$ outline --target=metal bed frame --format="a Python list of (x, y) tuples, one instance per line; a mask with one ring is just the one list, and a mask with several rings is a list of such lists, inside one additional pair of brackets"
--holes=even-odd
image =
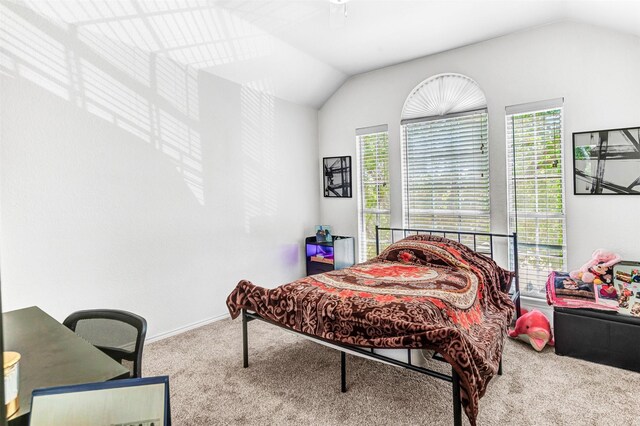
[[(248, 323), (257, 319), (278, 326), (287, 330), (316, 340), (323, 341), (332, 346), (339, 348), (341, 356), (341, 392), (347, 392), (346, 373), (346, 352), (354, 353), (362, 357), (404, 368), (448, 382), (452, 384), (452, 393), (454, 426), (462, 426), (462, 411), (460, 395), (460, 378), (452, 366), (450, 375), (413, 364), (411, 358), (411, 349), (407, 349), (407, 362), (397, 360), (374, 352), (375, 348), (364, 348), (324, 339), (286, 328), (282, 325), (266, 319), (255, 313), (242, 309), (241, 315), (242, 319), (243, 349), (243, 368), (248, 368)], [(478, 246), (477, 237), (483, 237), (489, 239), (489, 255), (493, 260), (494, 250), (494, 238), (506, 238), (511, 240), (513, 249), (513, 264), (515, 273), (509, 294), (516, 307), (516, 319), (521, 315), (518, 266), (517, 237), (516, 233), (508, 234), (456, 231), (450, 231), (423, 229), (382, 228), (376, 226), (376, 254), (380, 253), (380, 231), (389, 231), (391, 235), (391, 243), (395, 242), (395, 233), (400, 232), (404, 237), (418, 234), (441, 235), (449, 239), (448, 235), (457, 235), (457, 241), (461, 242), (461, 236), (473, 236), (473, 250), (476, 251)], [(432, 357), (436, 361), (447, 362), (439, 353), (435, 352)], [(498, 375), (502, 375), (502, 359), (500, 359)]]

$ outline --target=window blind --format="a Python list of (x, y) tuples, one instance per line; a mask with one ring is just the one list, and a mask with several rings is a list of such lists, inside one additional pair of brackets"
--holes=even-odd
[(481, 110), (430, 119), (405, 121), (402, 127), (404, 155), (403, 205), (406, 225), (411, 228), (456, 230), (486, 232), (490, 231), (489, 163), (487, 144), (487, 110)]
[[(390, 227), (390, 195), (389, 172), (388, 132), (387, 125), (356, 130), (356, 135), (358, 159), (359, 189), (358, 205), (359, 227), (358, 250), (360, 262), (376, 256), (376, 226)], [(382, 247), (386, 246), (389, 242), (382, 238), (381, 243)]]
[(526, 112), (526, 106), (518, 105), (517, 112), (511, 113), (507, 108), (506, 121), (508, 201), (509, 223), (510, 232), (518, 232), (518, 256), (521, 287), (523, 294), (535, 297), (545, 297), (545, 285), (548, 274), (553, 270), (565, 270), (566, 256), (563, 159), (562, 151), (563, 147), (562, 100), (556, 100), (552, 109), (535, 110), (536, 105), (531, 105), (530, 111)]

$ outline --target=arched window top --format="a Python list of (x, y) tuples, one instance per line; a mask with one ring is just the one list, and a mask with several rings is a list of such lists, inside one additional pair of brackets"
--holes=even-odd
[(433, 76), (425, 80), (415, 87), (407, 98), (404, 105), (401, 120), (410, 120), (418, 118), (434, 117), (486, 108), (486, 98), (483, 92), (475, 81), (468, 77), (460, 74), (448, 73)]

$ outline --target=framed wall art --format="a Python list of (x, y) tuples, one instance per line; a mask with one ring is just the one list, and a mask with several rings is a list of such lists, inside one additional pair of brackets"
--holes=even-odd
[(351, 156), (344, 156), (340, 157), (327, 157), (323, 158), (323, 170), (324, 192), (324, 197), (334, 197), (341, 198), (345, 197), (350, 198), (352, 195)]
[(573, 133), (574, 177), (574, 195), (640, 195), (640, 125), (639, 127), (615, 129)]

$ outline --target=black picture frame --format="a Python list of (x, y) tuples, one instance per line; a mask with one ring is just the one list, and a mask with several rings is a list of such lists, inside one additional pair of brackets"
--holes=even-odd
[(337, 157), (323, 157), (323, 169), (324, 197), (331, 198), (352, 198), (352, 167), (351, 156), (341, 156)]
[(574, 195), (640, 195), (640, 126), (623, 128), (576, 132), (572, 134)]

